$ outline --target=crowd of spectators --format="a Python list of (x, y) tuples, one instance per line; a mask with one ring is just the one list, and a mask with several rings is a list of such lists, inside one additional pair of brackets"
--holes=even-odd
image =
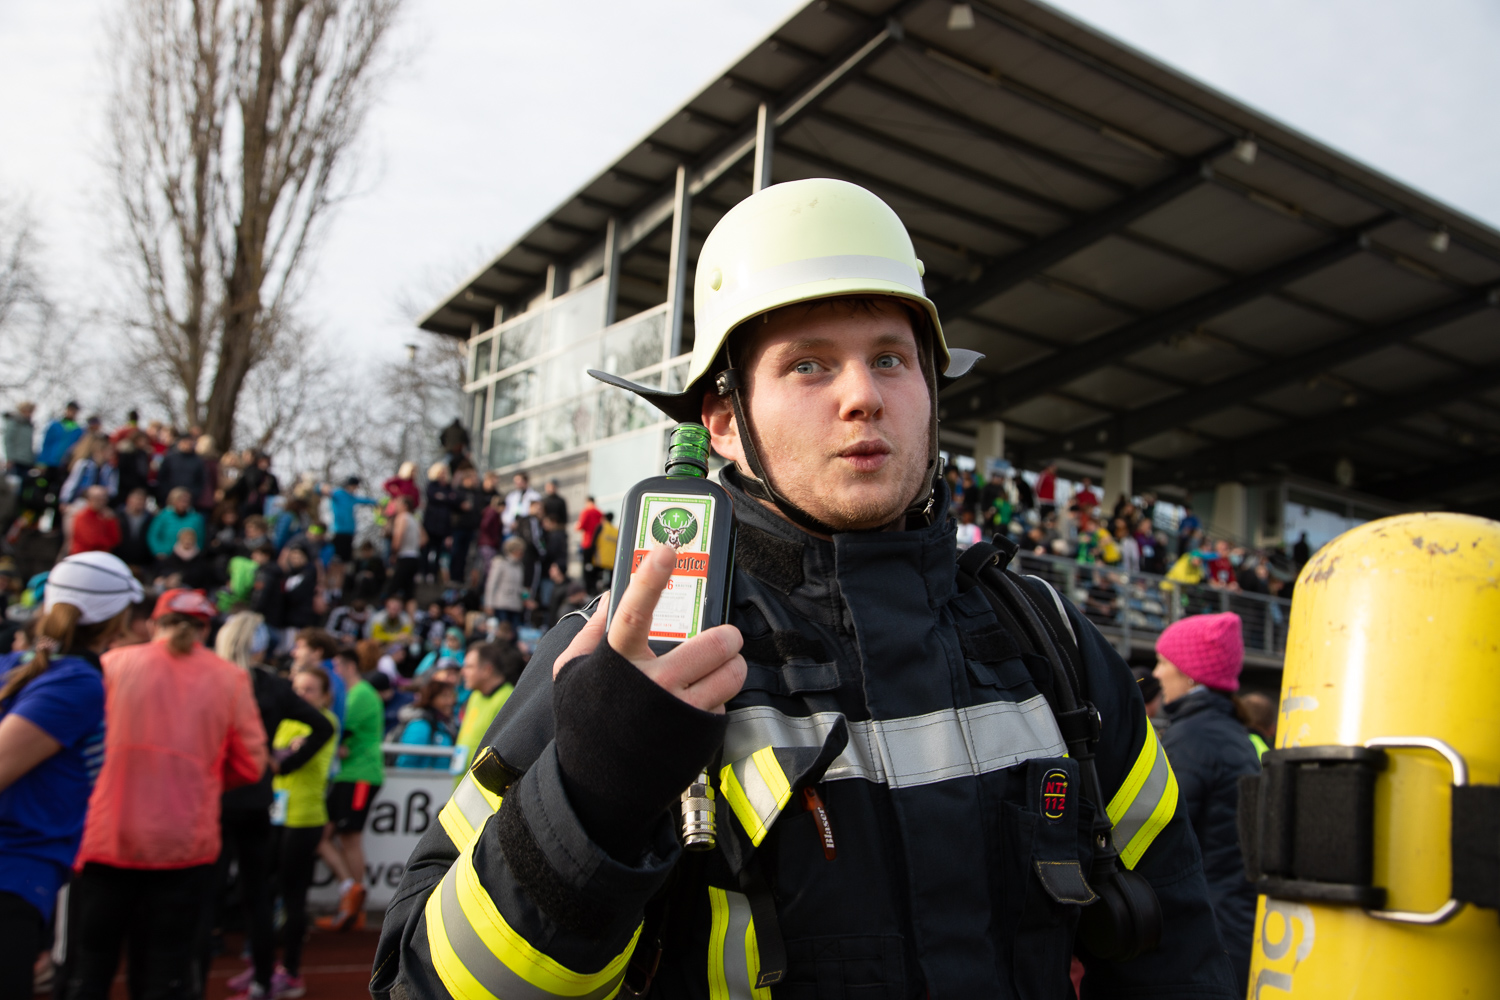
[(1254, 597), (1290, 599), (1297, 573), (1310, 556), (1305, 536), (1288, 553), (1284, 547), (1254, 547), (1232, 538), (1211, 537), (1190, 503), (1180, 506), (1163, 502), (1154, 493), (1118, 497), (1106, 506), (1090, 476), (1071, 483), (1059, 479), (1057, 466), (1049, 465), (1032, 478), (1004, 465), (986, 479), (951, 465), (946, 471), (960, 548), (1000, 533), (1018, 545), (1020, 568), (1047, 579), (1062, 590), (1072, 580), (1069, 596), (1098, 624), (1117, 624), (1127, 617), (1140, 627), (1158, 630), (1182, 615), (1234, 609), (1245, 620), (1248, 642), (1259, 648), (1285, 616), (1279, 602), (1261, 601)]
[[(114, 977), (122, 950), (129, 950), (132, 990), (158, 990), (203, 977), (224, 927), (244, 929), (250, 963), (230, 986), (240, 997), (303, 996), (300, 962), (314, 865), (320, 858), (338, 881), (338, 911), (318, 921), (329, 931), (362, 926), (365, 898), (364, 824), (389, 767), (460, 774), (521, 675), (537, 638), (608, 585), (617, 535), (612, 519), (587, 500), (573, 518), (555, 481), (534, 490), (523, 473), (504, 490), (494, 474), (481, 475), (451, 427), (444, 431), (441, 456), (418, 481), (416, 464), (405, 463), (373, 493), (353, 476), (330, 483), (305, 475), (283, 483), (267, 454), (254, 449), (221, 453), (202, 431), (130, 419), (112, 432), (71, 404), (38, 434), (29, 404), (5, 415), (6, 476), (0, 487), (0, 650), (0, 726), (39, 725), (68, 783), (0, 772), (0, 828), (31, 821), (40, 795), (52, 843), (31, 868), (0, 861), (0, 925), (13, 933), (0, 943), (0, 979), (56, 975), (59, 996), (83, 995)], [(100, 627), (59, 633), (55, 612), (75, 563), (115, 574), (133, 589)], [(55, 971), (49, 963), (58, 890), (70, 881), (65, 959)], [(235, 743), (222, 768), (190, 765), (167, 780), (161, 754), (202, 763), (218, 754), (220, 737)], [(136, 849), (151, 824), (165, 819), (192, 835)], [(175, 723), (227, 712), (218, 728)], [(170, 928), (146, 918), (164, 907), (179, 921)], [(86, 696), (58, 699), (63, 684), (82, 685)]]

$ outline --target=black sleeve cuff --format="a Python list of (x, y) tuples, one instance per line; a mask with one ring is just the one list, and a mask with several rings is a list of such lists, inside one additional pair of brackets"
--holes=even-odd
[(604, 641), (590, 654), (566, 664), (554, 682), (553, 707), (556, 728), (555, 743), (564, 788), (580, 822), (590, 837), (613, 857), (627, 862), (647, 847), (652, 824), (674, 804), (722, 743), (727, 717), (697, 709), (669, 693)]

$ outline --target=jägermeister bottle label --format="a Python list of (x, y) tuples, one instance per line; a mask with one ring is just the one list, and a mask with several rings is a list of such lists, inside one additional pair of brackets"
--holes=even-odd
[(649, 636), (651, 640), (680, 641), (693, 637), (708, 626), (704, 624), (712, 553), (707, 548), (714, 524), (715, 498), (707, 495), (663, 491), (643, 494), (640, 499), (637, 520), (638, 527), (631, 568), (632, 576), (655, 543), (665, 543), (677, 549), (677, 566), (655, 609)]
[(707, 479), (709, 440), (703, 425), (687, 423), (674, 429), (665, 475), (647, 478), (630, 490), (622, 506), (621, 545), (616, 564), (610, 614), (646, 555), (659, 543), (676, 549), (677, 566), (656, 606), (648, 638), (658, 653), (726, 621), (733, 557), (734, 524), (732, 499), (718, 484)]

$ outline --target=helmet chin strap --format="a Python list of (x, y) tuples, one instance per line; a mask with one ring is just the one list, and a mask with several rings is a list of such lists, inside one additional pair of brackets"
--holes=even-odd
[[(810, 532), (828, 536), (848, 532), (827, 524), (786, 498), (776, 489), (761, 461), (744, 399), (746, 386), (742, 373), (733, 367), (726, 344), (724, 354), (728, 366), (715, 377), (714, 387), (719, 396), (729, 395), (749, 476), (742, 476), (744, 492), (758, 499), (771, 503), (793, 523)], [(935, 482), (939, 458), (938, 439), (937, 390), (935, 370), (928, 360), (929, 351), (923, 350), (922, 368), (928, 385), (931, 404), (929, 452), (924, 480), (916, 495), (898, 519), (920, 518), (924, 524), (930, 524), (935, 500)]]

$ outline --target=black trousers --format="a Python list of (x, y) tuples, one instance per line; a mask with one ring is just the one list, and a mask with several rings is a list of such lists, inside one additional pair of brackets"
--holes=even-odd
[(0, 997), (29, 998), (32, 993), (34, 964), (43, 947), (43, 919), (40, 911), (21, 896), (8, 892), (0, 892)]
[(394, 571), (388, 582), (384, 597), (398, 595), (407, 600), (415, 598), (415, 579), (423, 564), (423, 557), (397, 557)]
[(275, 832), (276, 855), (278, 862), (280, 891), (285, 919), (283, 930), (283, 964), (290, 975), (298, 976), (307, 926), (306, 898), (313, 878), (318, 846), (322, 837), (323, 827), (296, 828), (276, 827)]
[(422, 571), (433, 576), (435, 580), (440, 579), (441, 567), (441, 558), (446, 549), (447, 535), (436, 535), (429, 531), (428, 541), (422, 551), (423, 564)]
[(468, 585), (466, 577), (469, 552), (474, 540), (476, 532), (469, 529), (457, 529), (450, 535), (451, 541), (449, 575), (451, 584), (456, 587), (464, 588)]
[(337, 533), (332, 536), (332, 543), (336, 554), (341, 561), (348, 563), (353, 562), (354, 540), (354, 534)]
[(213, 864), (168, 870), (135, 870), (89, 862), (73, 882), (69, 895), (66, 960), (58, 975), (57, 1000), (107, 1000), (118, 967), (122, 947), (129, 948), (128, 992), (132, 1000), (195, 1000), (202, 978), (199, 966), (199, 932), (212, 884)]
[[(225, 890), (231, 861), (237, 861), (240, 896), (244, 910), (244, 923), (257, 982), (268, 989), (274, 969), (274, 936), (270, 866), (272, 845), (272, 829), (267, 808), (225, 808), (220, 816), (223, 844), (213, 880), (213, 892), (221, 898)], [(200, 964), (202, 974), (206, 977), (211, 959), (211, 927), (205, 927), (201, 936)]]

